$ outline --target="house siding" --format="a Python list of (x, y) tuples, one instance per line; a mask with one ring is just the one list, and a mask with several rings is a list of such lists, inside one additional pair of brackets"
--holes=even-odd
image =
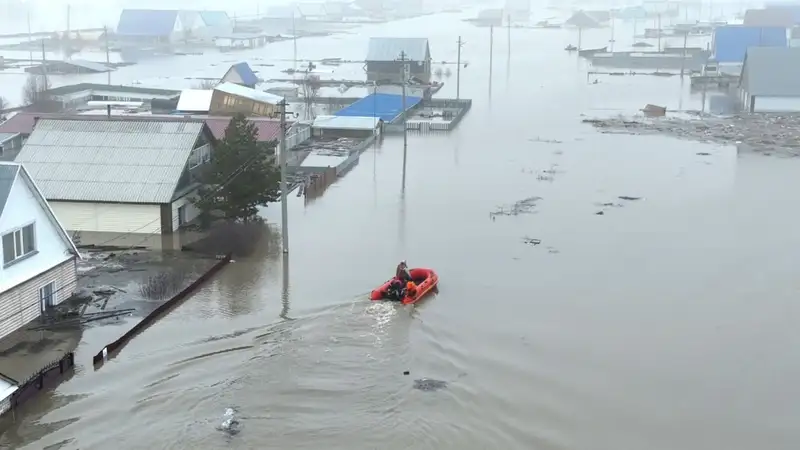
[(161, 233), (161, 214), (159, 205), (114, 203), (76, 202), (55, 201), (49, 202), (56, 215), (67, 230), (72, 231), (83, 231), (102, 232), (135, 233), (147, 234), (152, 233)]
[[(251, 99), (241, 97), (215, 90), (212, 96), (210, 110), (210, 115), (219, 115), (232, 116), (238, 113), (242, 113), (246, 116), (261, 116), (270, 117), (275, 115), (275, 105), (267, 103), (257, 102)], [(255, 105), (264, 105), (263, 113), (254, 111)], [(233, 98), (234, 104), (225, 104), (227, 97)]]
[(42, 312), (39, 290), (50, 282), (55, 282), (54, 305), (59, 304), (69, 297), (75, 289), (77, 278), (76, 260), (74, 256), (71, 259), (24, 282), (0, 294), (0, 339), (12, 333), (16, 330), (26, 325), (40, 316)]
[(791, 112), (800, 112), (800, 97), (780, 96), (754, 96), (754, 112), (776, 113)]
[(0, 399), (0, 416), (1, 416), (11, 409), (11, 397), (10, 395), (4, 399)]
[[(393, 82), (401, 83), (403, 75), (403, 63), (399, 61), (367, 61), (367, 75), (368, 81), (374, 81), (389, 80)], [(431, 78), (430, 61), (408, 61), (411, 76), (418, 78), (425, 83), (429, 83)]]
[(200, 210), (191, 202), (190, 196), (186, 196), (174, 201), (171, 206), (172, 208), (172, 230), (177, 231), (181, 225), (179, 222), (179, 209), (184, 206), (186, 223), (192, 222), (194, 220), (200, 215)]

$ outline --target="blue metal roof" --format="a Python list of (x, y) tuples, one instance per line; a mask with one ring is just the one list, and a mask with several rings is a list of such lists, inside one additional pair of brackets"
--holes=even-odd
[(713, 40), (713, 59), (721, 63), (743, 63), (748, 47), (788, 47), (787, 29), (778, 27), (751, 27), (734, 25), (715, 28)]
[(201, 17), (206, 26), (226, 26), (230, 25), (230, 19), (227, 13), (223, 11), (200, 11), (199, 13)]
[(124, 9), (121, 14), (117, 28), (117, 34), (127, 36), (136, 36), (163, 37), (168, 36), (173, 32), (178, 15), (178, 10), (156, 10), (134, 9)]
[(243, 84), (247, 86), (253, 86), (259, 83), (259, 79), (250, 67), (246, 62), (241, 62), (236, 64), (231, 67), (239, 76), (241, 79)]
[[(377, 93), (369, 95), (359, 100), (335, 113), (335, 115), (341, 116), (377, 117), (388, 123), (399, 117), (402, 113), (402, 95)], [(422, 98), (406, 96), (406, 111), (421, 102)]]

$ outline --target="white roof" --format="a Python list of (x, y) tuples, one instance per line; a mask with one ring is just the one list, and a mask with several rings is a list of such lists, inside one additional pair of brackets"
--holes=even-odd
[(176, 108), (178, 111), (191, 112), (206, 112), (210, 110), (210, 106), (213, 93), (213, 90), (187, 89), (182, 91)]
[(315, 118), (312, 125), (313, 128), (322, 129), (359, 130), (374, 130), (378, 125), (381, 119), (377, 117), (321, 115)]
[(18, 389), (17, 386), (1, 377), (0, 378), (0, 402), (11, 396)]
[(272, 94), (243, 86), (227, 82), (225, 82), (215, 87), (215, 90), (236, 96), (250, 99), (258, 102), (276, 105), (285, 99), (277, 95)]
[(309, 168), (312, 167), (318, 168), (337, 167), (346, 161), (350, 157), (349, 152), (345, 151), (336, 151), (314, 150), (304, 159), (300, 166)]

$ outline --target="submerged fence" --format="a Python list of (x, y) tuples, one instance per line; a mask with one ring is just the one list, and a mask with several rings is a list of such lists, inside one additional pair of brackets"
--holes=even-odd
[(146, 329), (168, 312), (168, 311), (177, 306), (188, 296), (218, 272), (231, 261), (232, 255), (227, 254), (196, 280), (174, 296), (161, 305), (145, 317), (119, 338), (107, 345), (93, 357), (93, 363), (97, 369), (108, 359), (119, 353), (125, 345), (137, 335)]
[(7, 403), (0, 405), (0, 415), (4, 414), (10, 410), (14, 410), (20, 405), (34, 396), (43, 389), (57, 385), (63, 378), (67, 374), (74, 368), (74, 352), (68, 352), (61, 358), (46, 365), (37, 372), (22, 382), (17, 385), (18, 389), (12, 394)]

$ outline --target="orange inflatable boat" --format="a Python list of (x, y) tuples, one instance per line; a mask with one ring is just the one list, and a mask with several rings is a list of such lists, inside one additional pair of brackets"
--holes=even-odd
[(396, 278), (392, 278), (371, 292), (371, 301), (389, 300), (402, 301), (403, 304), (411, 304), (415, 303), (429, 293), (437, 286), (439, 279), (438, 275), (432, 269), (422, 268), (414, 268), (409, 270), (412, 279), (414, 284), (411, 286), (402, 286), (402, 292), (393, 292), (392, 283), (396, 281)]

